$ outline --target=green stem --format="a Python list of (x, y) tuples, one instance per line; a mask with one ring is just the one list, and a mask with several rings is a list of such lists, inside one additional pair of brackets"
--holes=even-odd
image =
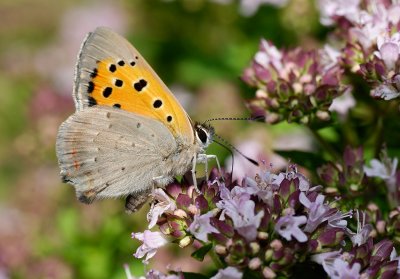
[(341, 157), (325, 139), (315, 130), (308, 126), (308, 127), (310, 131), (318, 142), (330, 155), (334, 161), (335, 162), (337, 162), (341, 160)]
[(383, 128), (383, 117), (381, 116), (379, 116), (377, 122), (375, 130), (376, 132), (376, 138), (374, 152), (374, 156), (375, 158), (379, 158), (380, 153), (382, 149), (383, 141), (384, 143)]
[(208, 253), (213, 262), (217, 269), (224, 268), (225, 266), (222, 262), (217, 254), (216, 255), (215, 249), (211, 250), (210, 249), (209, 253)]

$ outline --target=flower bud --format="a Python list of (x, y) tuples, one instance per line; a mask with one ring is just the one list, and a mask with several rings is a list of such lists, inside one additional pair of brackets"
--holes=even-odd
[(264, 240), (268, 239), (269, 235), (267, 232), (263, 232), (259, 231), (257, 235), (258, 239), (263, 240)]
[(250, 246), (251, 252), (252, 256), (253, 255), (257, 254), (260, 250), (260, 245), (256, 242), (251, 242), (249, 246)]
[(254, 258), (250, 260), (248, 265), (249, 267), (249, 269), (254, 270), (255, 270), (259, 269), (262, 263), (260, 259), (258, 258)]
[(270, 262), (272, 258), (273, 254), (273, 250), (272, 249), (268, 249), (267, 251), (266, 249), (265, 256), (265, 260), (266, 262)]
[(276, 276), (276, 273), (271, 269), (268, 267), (264, 267), (262, 273), (264, 277), (264, 278), (268, 279), (277, 277)]
[(187, 218), (187, 214), (184, 210), (180, 209), (176, 209), (178, 210), (175, 210), (173, 214), (178, 217), (183, 219), (186, 218)]
[(186, 236), (180, 240), (179, 243), (179, 247), (183, 248), (187, 246), (192, 242), (192, 238), (190, 236)]
[(219, 255), (226, 255), (227, 252), (227, 248), (225, 246), (218, 244), (215, 247), (215, 252)]

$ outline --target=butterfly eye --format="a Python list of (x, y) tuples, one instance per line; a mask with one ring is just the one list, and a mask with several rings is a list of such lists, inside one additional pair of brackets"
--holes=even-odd
[(197, 136), (203, 144), (206, 144), (208, 140), (208, 136), (206, 132), (202, 128), (198, 128), (196, 131)]

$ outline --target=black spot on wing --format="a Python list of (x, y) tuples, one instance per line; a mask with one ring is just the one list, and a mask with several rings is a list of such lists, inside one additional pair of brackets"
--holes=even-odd
[(92, 93), (94, 91), (94, 87), (95, 87), (93, 82), (91, 81), (89, 81), (88, 84), (87, 91), (88, 93)]
[(98, 71), (97, 68), (94, 68), (90, 74), (91, 79), (92, 78), (94, 78), (98, 75)]
[(107, 98), (112, 94), (112, 88), (110, 87), (106, 87), (103, 91), (103, 95), (106, 99)]
[(157, 99), (158, 100), (154, 101), (153, 106), (155, 108), (160, 108), (162, 105), (163, 104), (161, 100)]
[(89, 107), (97, 105), (97, 102), (93, 97), (89, 96), (88, 99), (88, 106), (91, 106)]
[(114, 86), (121, 87), (122, 87), (123, 83), (123, 81), (119, 79), (116, 79), (114, 84), (116, 85)]
[(109, 71), (112, 72), (112, 73), (116, 71), (116, 65), (115, 64), (111, 64), (109, 67)]
[(147, 85), (147, 81), (143, 79), (138, 80), (140, 81), (134, 83), (134, 87), (136, 91), (141, 92)]

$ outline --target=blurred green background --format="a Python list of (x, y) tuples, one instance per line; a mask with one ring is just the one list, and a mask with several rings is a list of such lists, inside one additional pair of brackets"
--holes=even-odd
[[(143, 264), (132, 256), (139, 242), (130, 239), (130, 233), (146, 230), (146, 207), (133, 216), (124, 214), (124, 200), (106, 200), (87, 206), (79, 203), (71, 186), (61, 183), (55, 153), (55, 139), (59, 125), (74, 111), (71, 93), (76, 56), (85, 34), (99, 26), (109, 26), (132, 42), (181, 101), (193, 119), (201, 121), (214, 117), (249, 116), (243, 102), (255, 93), (243, 84), (239, 77), (257, 50), (260, 38), (265, 37), (281, 47), (301, 45), (310, 48), (320, 44), (316, 38), (324, 38), (325, 31), (319, 24), (314, 2), (307, 0), (291, 0), (284, 9), (263, 4), (253, 15), (244, 16), (237, 0), (227, 4), (203, 0), (182, 0), (170, 1), (152, 0), (98, 1), (0, 0), (0, 229), (0, 278), (125, 278), (123, 264), (128, 263), (133, 274), (137, 276), (145, 273)], [(263, 125), (256, 122), (215, 122), (216, 132), (230, 141), (249, 156), (270, 156), (270, 161), (277, 160), (270, 152), (277, 143), (291, 145), (281, 137), (288, 132), (283, 124), (269, 131)], [(203, 271), (205, 266), (213, 267), (209, 262), (199, 263), (189, 257), (191, 250), (185, 252), (172, 245), (159, 251), (150, 266), (164, 271), (168, 265), (188, 271)], [(222, 161), (229, 153), (217, 145), (212, 145), (207, 153), (218, 155)], [(311, 145), (305, 137), (303, 142), (296, 142), (306, 149)], [(242, 170), (250, 166), (245, 162)]]

